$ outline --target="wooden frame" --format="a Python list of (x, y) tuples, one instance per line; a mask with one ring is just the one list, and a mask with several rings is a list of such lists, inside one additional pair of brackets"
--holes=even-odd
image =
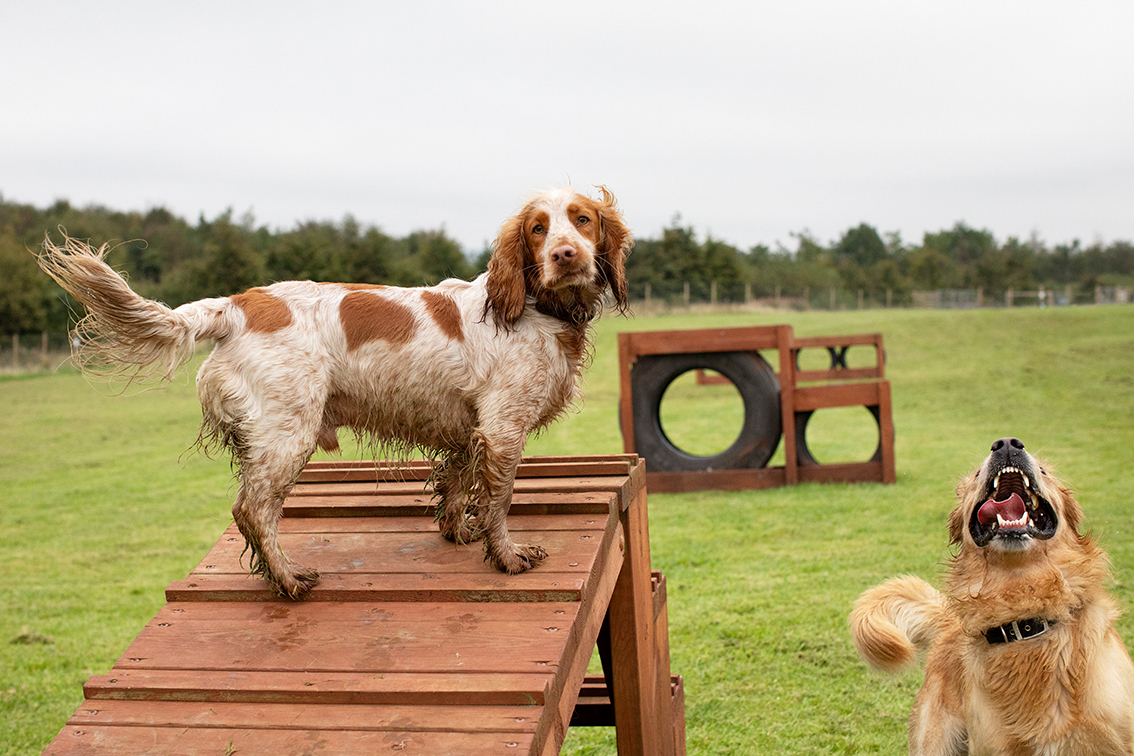
[[(670, 672), (665, 577), (650, 568), (644, 466), (634, 454), (585, 457), (528, 457), (521, 464), (508, 521), (516, 537), (544, 544), (550, 555), (538, 569), (508, 577), (485, 563), (481, 544), (450, 544), (436, 531), (425, 463), (326, 462), (309, 464), (285, 504), (279, 535), (289, 551), (324, 574), (305, 601), (279, 599), (240, 562), (243, 539), (231, 525), (190, 575), (169, 585), (164, 606), (107, 674), (91, 677), (83, 688), (85, 700), (46, 750), (55, 754), (183, 753), (302, 754), (313, 752), (555, 756), (570, 726), (614, 725), (620, 756), (685, 756), (683, 682)], [(586, 675), (595, 645), (604, 661), (604, 675)]]
[[(620, 420), (625, 452), (635, 453), (631, 370), (639, 356), (695, 353), (775, 350), (778, 354), (782, 432), (786, 463), (781, 467), (683, 472), (651, 471), (647, 470), (648, 489), (655, 492), (678, 492), (711, 489), (738, 490), (774, 487), (805, 482), (896, 482), (893, 423), (889, 381), (883, 380), (885, 356), (881, 333), (795, 338), (791, 325), (619, 333), (620, 387)], [(878, 419), (879, 447), (876, 458), (865, 462), (841, 464), (802, 464), (798, 454), (803, 438), (797, 438), (797, 419), (817, 409), (859, 405), (867, 407)], [(830, 368), (823, 370), (799, 370), (798, 353), (807, 348), (827, 348), (833, 360)], [(875, 366), (863, 368), (847, 368), (845, 360), (846, 348), (857, 345), (869, 345), (875, 347)], [(866, 382), (800, 386), (808, 382), (857, 380), (874, 379)], [(718, 382), (712, 378), (698, 375), (699, 383)]]

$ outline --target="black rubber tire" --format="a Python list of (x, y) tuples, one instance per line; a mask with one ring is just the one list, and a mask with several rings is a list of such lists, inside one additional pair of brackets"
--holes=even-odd
[[(714, 352), (704, 353), (641, 356), (631, 369), (631, 385), (635, 452), (646, 460), (647, 470), (653, 472), (679, 472), (732, 469), (751, 469), (764, 467), (774, 454), (782, 434), (780, 384), (772, 367), (757, 352)], [(709, 456), (692, 455), (679, 448), (666, 436), (660, 421), (660, 405), (666, 389), (680, 375), (695, 369), (713, 370), (728, 378), (737, 388), (744, 403), (744, 422), (735, 443), (720, 453)]]
[[(806, 437), (808, 424), (814, 411), (807, 411), (795, 413), (795, 440), (797, 463), (801, 466), (814, 466), (822, 464), (813, 455), (807, 444)], [(877, 406), (868, 406), (866, 408), (875, 420), (879, 430), (879, 441), (873, 454), (868, 461), (879, 462), (882, 458), (882, 448), (880, 410)]]

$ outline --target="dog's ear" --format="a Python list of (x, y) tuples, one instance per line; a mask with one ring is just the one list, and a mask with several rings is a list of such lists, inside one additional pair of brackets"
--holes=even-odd
[(979, 469), (965, 476), (958, 484), (956, 488), (956, 495), (959, 503), (950, 514), (948, 521), (948, 527), (951, 544), (957, 545), (962, 542), (965, 529), (967, 525), (966, 509), (966, 502), (969, 492), (976, 482), (979, 474)]
[(1054, 487), (1060, 500), (1059, 514), (1062, 518), (1065, 525), (1078, 535), (1083, 513), (1081, 508), (1070, 489), (1061, 482), (1054, 478), (1049, 478), (1046, 482), (1048, 486)]
[(950, 513), (948, 521), (948, 529), (951, 544), (956, 545), (962, 543), (965, 524), (965, 518), (962, 506), (958, 506)]
[(605, 282), (610, 287), (619, 311), (624, 313), (628, 307), (628, 286), (625, 274), (625, 259), (634, 243), (632, 235), (617, 207), (616, 198), (603, 186), (598, 186), (603, 198), (598, 204), (600, 227), (600, 234), (598, 248), (598, 265)]
[(523, 214), (510, 218), (504, 222), (494, 243), (494, 251), (487, 267), (485, 318), (490, 312), (497, 327), (510, 328), (523, 314), (526, 299), (524, 267), (527, 254), (524, 236)]

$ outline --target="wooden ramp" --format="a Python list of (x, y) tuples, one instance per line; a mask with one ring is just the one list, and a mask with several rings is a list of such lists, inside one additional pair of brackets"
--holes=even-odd
[[(616, 725), (619, 754), (684, 754), (684, 713), (681, 677), (670, 675), (664, 576), (650, 572), (644, 465), (634, 454), (596, 457), (526, 457), (517, 480), (509, 524), (517, 541), (542, 544), (550, 556), (538, 569), (507, 577), (484, 563), (482, 544), (456, 545), (442, 539), (434, 523), (425, 464), (414, 462), (395, 471), (371, 462), (311, 463), (288, 499), (280, 528), (282, 546), (299, 562), (320, 569), (323, 578), (304, 602), (276, 599), (239, 564), (244, 540), (232, 525), (188, 578), (169, 585), (166, 603), (107, 674), (92, 677), (83, 688), (86, 699), (47, 749), (46, 754), (504, 754), (557, 754), (569, 725)], [(596, 643), (604, 662), (604, 675), (585, 674)]]

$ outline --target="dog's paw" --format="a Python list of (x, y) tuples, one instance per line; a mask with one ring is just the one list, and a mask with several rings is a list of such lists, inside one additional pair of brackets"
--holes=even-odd
[(484, 536), (483, 530), (479, 527), (477, 517), (471, 516), (465, 516), (455, 525), (449, 520), (442, 518), (438, 520), (439, 529), (444, 538), (455, 543), (462, 544), (475, 542)]
[(282, 597), (294, 600), (299, 600), (305, 597), (319, 580), (319, 574), (317, 570), (300, 567), (296, 567), (276, 581), (268, 580), (275, 592)]
[(548, 555), (545, 549), (541, 546), (528, 544), (514, 544), (510, 553), (503, 554), (504, 559), (490, 559), (499, 570), (508, 574), (518, 574), (538, 566)]

